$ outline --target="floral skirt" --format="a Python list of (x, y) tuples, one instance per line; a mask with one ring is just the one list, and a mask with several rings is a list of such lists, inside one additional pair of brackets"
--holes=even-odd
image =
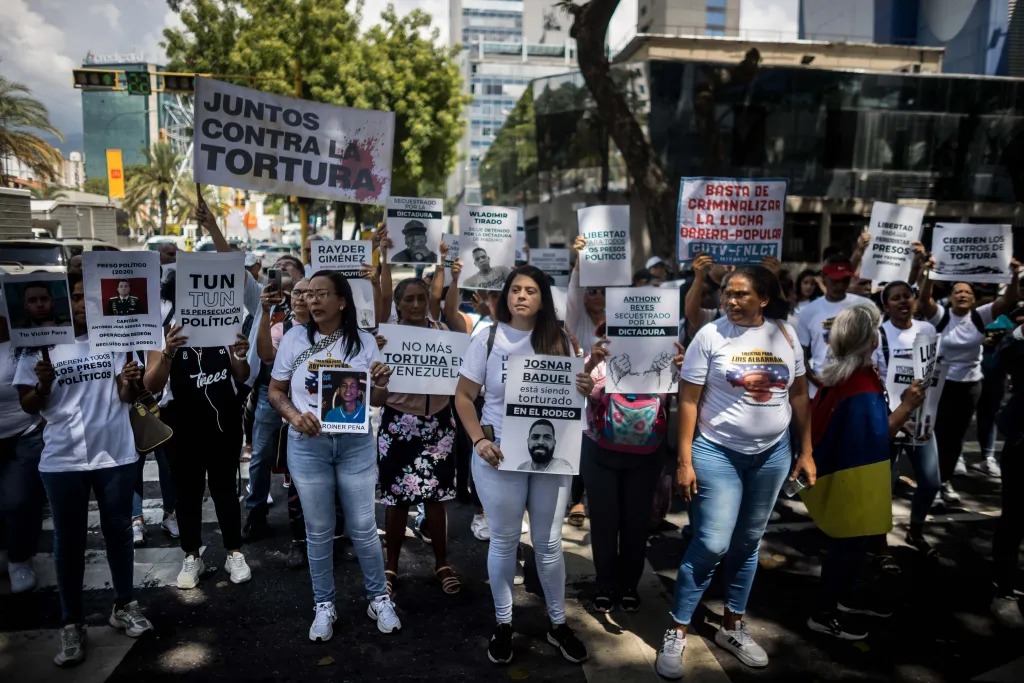
[(377, 443), (378, 449), (379, 480), (382, 505), (413, 505), (423, 502), (446, 501), (455, 498), (455, 461), (453, 452), (456, 430), (453, 413), (450, 406), (431, 416), (421, 416), (402, 413), (386, 405), (382, 411)]

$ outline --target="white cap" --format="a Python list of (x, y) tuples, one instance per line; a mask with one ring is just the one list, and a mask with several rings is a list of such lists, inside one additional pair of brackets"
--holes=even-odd
[(244, 267), (248, 268), (252, 267), (256, 265), (258, 261), (255, 254), (251, 252), (246, 252), (244, 259)]
[(656, 256), (652, 256), (652, 257), (648, 259), (646, 263), (645, 268), (650, 269), (654, 267), (659, 264), (665, 264), (665, 261), (660, 257)]

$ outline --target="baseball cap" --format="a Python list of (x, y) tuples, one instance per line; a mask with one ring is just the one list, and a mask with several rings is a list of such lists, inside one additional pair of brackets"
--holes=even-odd
[(851, 264), (848, 262), (827, 263), (822, 269), (823, 275), (833, 280), (852, 278), (854, 273)]
[(655, 256), (651, 256), (647, 261), (644, 268), (648, 269), (652, 268), (660, 264), (665, 264), (665, 261), (661, 257)]
[(246, 252), (244, 259), (244, 267), (248, 268), (257, 265), (257, 259), (255, 255), (251, 252)]

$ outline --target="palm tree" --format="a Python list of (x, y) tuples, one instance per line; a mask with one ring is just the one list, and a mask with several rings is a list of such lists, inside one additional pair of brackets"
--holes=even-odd
[(68, 198), (65, 190), (54, 185), (46, 185), (44, 186), (34, 187), (30, 188), (31, 194), (34, 199), (43, 200), (54, 200)]
[[(63, 141), (62, 133), (50, 124), (47, 110), (43, 104), (30, 96), (30, 91), (27, 86), (0, 75), (0, 160), (12, 156), (22, 161), (40, 178), (53, 178), (63, 161), (60, 152), (45, 142), (37, 133), (49, 134)], [(6, 186), (9, 181), (5, 163), (0, 165), (0, 186)]]
[(165, 234), (168, 216), (168, 204), (182, 158), (168, 143), (158, 142), (150, 149), (143, 150), (146, 160), (145, 164), (140, 166), (129, 182), (126, 191), (126, 200), (128, 204), (139, 205), (149, 199), (156, 199), (159, 204), (160, 215), (159, 234)]
[[(181, 224), (195, 221), (196, 213), (198, 206), (198, 198), (197, 187), (191, 175), (184, 175), (179, 182), (173, 200), (174, 205), (173, 214), (175, 221)], [(203, 186), (203, 196), (212, 214), (218, 218), (226, 216), (226, 209), (218, 194), (217, 188), (210, 186)]]

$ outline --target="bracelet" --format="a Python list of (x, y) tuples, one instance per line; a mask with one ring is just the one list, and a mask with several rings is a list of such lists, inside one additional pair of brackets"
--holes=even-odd
[(234, 358), (238, 360), (246, 360), (247, 356), (245, 355), (240, 355), (236, 353), (233, 353)]
[(474, 441), (473, 446), (474, 450), (480, 442), (486, 440), (491, 440), (487, 438), (489, 437), (484, 436)]
[(383, 390), (388, 390), (388, 386), (386, 385), (382, 386), (375, 383), (373, 383), (372, 386), (374, 389)]

